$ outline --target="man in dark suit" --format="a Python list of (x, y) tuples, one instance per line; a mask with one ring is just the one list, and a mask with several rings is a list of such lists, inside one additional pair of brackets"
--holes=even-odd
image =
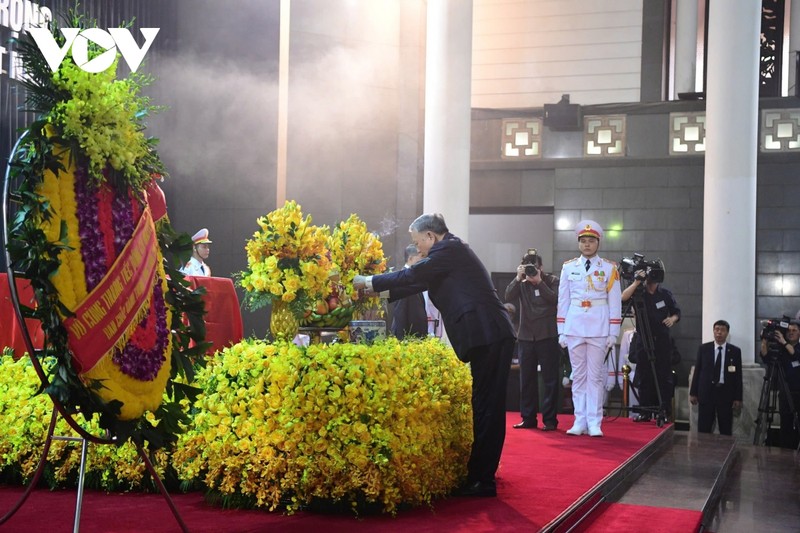
[(473, 441), (468, 466), (468, 476), (466, 482), (455, 494), (467, 496), (496, 496), (495, 474), (499, 463), (505, 436), (505, 414), (506, 388), (515, 339), (513, 327), (508, 314), (498, 296), (486, 269), (468, 245), (450, 233), (441, 214), (425, 214), (417, 218), (409, 228), (412, 241), (424, 258), (410, 268), (395, 272), (368, 277), (358, 276), (354, 277), (354, 287), (378, 293), (388, 290), (390, 301), (427, 290), (431, 300), (441, 313), (447, 335), (459, 359), (469, 363), (472, 376)]
[[(395, 301), (392, 310), (392, 321), (390, 329), (391, 333), (401, 341), (407, 336), (423, 339), (428, 336), (428, 322), (423, 293), (418, 293)], [(405, 268), (409, 268), (421, 259), (421, 255), (414, 244), (409, 244), (404, 251)]]
[(690, 401), (694, 406), (699, 403), (698, 420), (698, 432), (711, 433), (716, 418), (720, 435), (732, 435), (733, 411), (741, 407), (742, 397), (742, 368), (741, 349), (727, 342), (730, 326), (725, 320), (718, 320), (713, 327), (714, 341), (703, 344), (699, 347), (693, 377), (690, 388)]

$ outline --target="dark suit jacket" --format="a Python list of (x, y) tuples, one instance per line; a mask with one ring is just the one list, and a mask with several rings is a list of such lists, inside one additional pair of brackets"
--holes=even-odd
[[(703, 344), (699, 347), (692, 382), (690, 388), (690, 395), (699, 397), (699, 403), (706, 403), (713, 402), (716, 394), (716, 400), (742, 401), (742, 368), (741, 349), (727, 342), (723, 360), (725, 372), (724, 381), (725, 385), (720, 387), (715, 386), (713, 382), (714, 378), (715, 342), (709, 342)], [(729, 370), (734, 367), (734, 371)]]
[(470, 247), (449, 232), (443, 239), (432, 246), (426, 257), (409, 268), (390, 273), (377, 275), (372, 278), (373, 289), (378, 292), (390, 290), (390, 302), (427, 289), (432, 302), (440, 312), (449, 339), (458, 357), (463, 361), (469, 361), (469, 350), (475, 347), (489, 345), (515, 336), (509, 315), (499, 298), (487, 271)]
[(415, 294), (395, 301), (392, 311), (392, 323), (390, 329), (391, 333), (396, 337), (401, 340), (407, 335), (423, 338), (427, 336), (428, 332), (427, 313), (425, 307), (425, 303), (422, 294)]

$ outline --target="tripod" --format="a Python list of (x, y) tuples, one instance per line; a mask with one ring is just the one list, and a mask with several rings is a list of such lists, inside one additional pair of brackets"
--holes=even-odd
[[(650, 325), (647, 307), (644, 297), (645, 286), (643, 282), (638, 286), (631, 299), (623, 303), (622, 316), (635, 319), (636, 329), (648, 360), (656, 393), (658, 404), (654, 406), (638, 405), (637, 410), (650, 413), (654, 417), (658, 427), (662, 427), (667, 420), (667, 413), (664, 404), (656, 367), (655, 345)], [(633, 392), (638, 398), (638, 394)]]
[[(767, 365), (759, 401), (758, 414), (755, 424), (754, 445), (766, 444), (768, 433), (773, 421), (775, 412), (779, 412), (778, 407), (778, 393), (783, 394), (789, 408), (795, 428), (800, 427), (800, 421), (798, 417), (798, 412), (793, 402), (792, 395), (787, 382), (784, 369), (779, 362), (780, 354), (770, 349), (765, 357)], [(797, 448), (800, 449), (800, 443)]]

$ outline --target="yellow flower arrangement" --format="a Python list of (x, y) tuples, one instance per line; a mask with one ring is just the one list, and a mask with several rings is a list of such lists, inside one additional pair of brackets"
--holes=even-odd
[(183, 481), (200, 481), (230, 502), (248, 501), (253, 506), (274, 509), (288, 501), (289, 513), (316, 501), (325, 500), (356, 506), (358, 501), (376, 505), (392, 514), (400, 503), (418, 504), (429, 503), (433, 497), (447, 494), (465, 474), (471, 441), (470, 375), (465, 366), (459, 364), (452, 350), (437, 339), (401, 343), (392, 338), (369, 346), (357, 344), (313, 345), (304, 349), (289, 343), (270, 344), (251, 339), (222, 351), (197, 377), (204, 391), (195, 404), (194, 426), (180, 438), (172, 461)]
[(347, 220), (339, 223), (333, 228), (327, 242), (327, 246), (333, 263), (339, 272), (339, 284), (345, 293), (345, 297), (353, 301), (359, 309), (363, 309), (377, 306), (378, 297), (365, 298), (359, 295), (358, 291), (353, 288), (353, 277), (359, 274), (369, 275), (383, 273), (386, 269), (386, 262), (381, 242), (378, 236), (368, 231), (366, 223), (355, 214), (351, 214)]
[[(63, 304), (69, 309), (75, 309), (78, 303), (84, 299), (86, 295), (84, 265), (82, 259), (81, 241), (77, 238), (73, 238), (69, 245), (60, 251), (59, 258), (65, 270), (69, 270), (72, 275), (55, 276), (52, 282), (60, 297)], [(47, 179), (43, 179), (39, 185), (39, 193), (43, 197), (49, 199), (53, 213), (77, 213), (77, 201), (75, 197), (75, 165), (69, 162), (70, 157), (67, 151), (63, 150), (59, 157), (61, 163), (66, 169), (58, 180), (52, 172), (47, 172)], [(61, 237), (61, 219), (48, 218), (44, 220), (41, 226), (49, 242), (58, 242)], [(79, 235), (77, 218), (72, 215), (63, 219), (68, 235)], [(82, 282), (73, 284), (73, 278)]]
[[(175, 234), (163, 213), (158, 221), (152, 219), (147, 190), (156, 174), (164, 175), (163, 166), (154, 149), (155, 141), (144, 136), (144, 117), (155, 108), (138, 92), (149, 79), (140, 76), (117, 80), (115, 67), (97, 75), (81, 71), (68, 56), (53, 73), (28, 33), (18, 41), (18, 52), (26, 67), (26, 103), (38, 116), (23, 134), (11, 155), (10, 178), (20, 199), (10, 225), (7, 246), (11, 268), (30, 281), (38, 301), (27, 313), (41, 323), (45, 341), (34, 365), (47, 358), (51, 365), (36, 392), (45, 392), (62, 405), (64, 417), (76, 412), (95, 423), (98, 434), (150, 443), (156, 448), (172, 442), (188, 417), (177, 405), (192, 391), (191, 386), (174, 387), (176, 378), (194, 374), (187, 355), (189, 340), (202, 340), (195, 329), (180, 322), (185, 312), (196, 318), (198, 311), (189, 307), (200, 301), (175, 279), (177, 271), (163, 259), (168, 245), (176, 254), (188, 249), (189, 237)], [(58, 43), (64, 40), (54, 23), (50, 29)], [(82, 27), (86, 21), (79, 17), (71, 19), (72, 27)]]
[(116, 79), (119, 56), (111, 67), (100, 73), (85, 72), (70, 59), (66, 59), (52, 77), (53, 89), (69, 94), (70, 98), (57, 102), (52, 108), (52, 122), (61, 126), (63, 137), (76, 141), (83, 155), (88, 158), (88, 170), (95, 183), (103, 183), (106, 178), (102, 175), (108, 166), (122, 175), (133, 187), (140, 187), (151, 179), (151, 173), (147, 166), (151, 163), (149, 142), (143, 133), (137, 113), (149, 106), (149, 100), (139, 94), (141, 85), (135, 75), (125, 79)]
[(257, 223), (260, 228), (246, 244), (248, 269), (239, 274), (239, 284), (247, 293), (246, 300), (254, 310), (279, 300), (287, 304), (297, 314), (318, 296), (327, 294), (327, 284), (330, 268), (330, 262), (325, 251), (327, 228), (312, 225), (311, 215), (303, 217), (301, 206), (294, 201), (287, 201), (284, 206), (258, 219)]

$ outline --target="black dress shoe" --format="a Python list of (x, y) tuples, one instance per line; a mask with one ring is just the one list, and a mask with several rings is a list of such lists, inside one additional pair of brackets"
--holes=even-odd
[(632, 420), (637, 423), (644, 422), (648, 422), (651, 420), (651, 416), (639, 414)]
[(557, 426), (553, 425), (545, 425), (540, 429), (543, 431), (555, 431), (557, 430)]
[(489, 482), (476, 481), (472, 482), (469, 482), (456, 489), (453, 493), (454, 496), (477, 497), (496, 497), (496, 486), (495, 482)]
[(531, 422), (523, 420), (523, 421), (517, 424), (514, 424), (512, 427), (516, 429), (536, 429), (537, 427), (537, 422)]

